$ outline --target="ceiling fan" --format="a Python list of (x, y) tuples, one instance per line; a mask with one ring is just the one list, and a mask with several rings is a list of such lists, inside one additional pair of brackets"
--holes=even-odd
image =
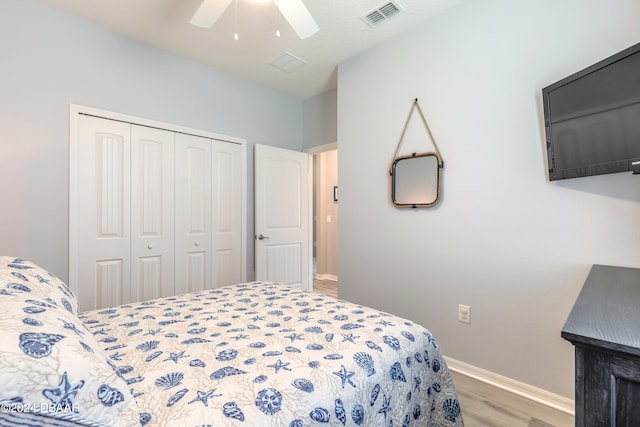
[[(315, 21), (301, 0), (273, 0), (282, 14), (299, 37), (300, 39), (304, 39), (316, 33), (319, 29)], [(193, 16), (190, 22), (192, 25), (205, 28), (211, 28), (233, 0), (204, 0)]]

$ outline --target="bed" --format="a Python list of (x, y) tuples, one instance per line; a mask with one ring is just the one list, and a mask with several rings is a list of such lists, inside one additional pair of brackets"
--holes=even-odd
[(80, 313), (72, 291), (62, 282), (33, 263), (9, 257), (0, 258), (0, 425), (9, 425), (220, 426), (463, 426), (462, 416), (454, 385), (436, 341), (428, 330), (408, 320), (359, 305), (272, 282), (254, 282)]

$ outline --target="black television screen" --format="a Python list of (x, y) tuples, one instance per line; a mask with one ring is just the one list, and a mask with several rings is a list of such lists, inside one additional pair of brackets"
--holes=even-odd
[(556, 180), (627, 171), (640, 172), (640, 43), (542, 89), (547, 143), (549, 180)]

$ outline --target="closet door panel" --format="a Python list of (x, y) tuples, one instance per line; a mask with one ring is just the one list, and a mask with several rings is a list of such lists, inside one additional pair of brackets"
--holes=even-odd
[(78, 293), (80, 310), (88, 310), (126, 302), (130, 287), (129, 272), (130, 248), (129, 244), (130, 234), (129, 208), (130, 198), (129, 182), (130, 178), (130, 125), (122, 122), (82, 115), (78, 119), (77, 157), (76, 161), (77, 191), (74, 198), (71, 202), (75, 211), (79, 212), (75, 226), (77, 231), (77, 274), (78, 280), (74, 290)]
[(131, 301), (140, 301), (146, 299), (174, 295), (174, 143), (175, 133), (148, 127), (132, 125), (131, 134), (131, 163), (132, 167), (131, 186)]
[(189, 132), (158, 129), (158, 123), (142, 121), (129, 124), (128, 117), (83, 107), (72, 113), (70, 151), (70, 285), (79, 298), (80, 310), (88, 310), (239, 283), (244, 279), (244, 200), (246, 188), (243, 177), (245, 153), (243, 144), (197, 136)]
[(176, 134), (175, 161), (176, 168), (175, 187), (176, 196), (175, 205), (175, 227), (176, 233), (175, 256), (176, 294), (201, 290), (211, 287), (211, 251), (212, 247), (211, 218), (211, 139), (184, 134)]
[(213, 287), (240, 283), (242, 279), (242, 245), (241, 226), (243, 202), (241, 194), (242, 174), (242, 148), (239, 144), (217, 141), (212, 141), (213, 155), (212, 199), (213, 205)]

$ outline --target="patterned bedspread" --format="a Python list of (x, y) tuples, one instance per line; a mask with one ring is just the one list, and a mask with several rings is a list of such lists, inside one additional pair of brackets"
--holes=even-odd
[(138, 404), (143, 425), (155, 426), (344, 426), (462, 426), (462, 416), (452, 380), (434, 337), (424, 328), (399, 317), (329, 297), (267, 282), (255, 282), (83, 313), (79, 316), (103, 348), (130, 388)]

